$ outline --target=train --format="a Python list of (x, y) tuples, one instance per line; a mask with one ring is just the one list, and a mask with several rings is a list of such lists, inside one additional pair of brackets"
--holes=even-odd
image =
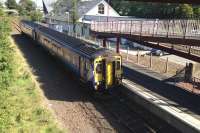
[(119, 54), (105, 48), (100, 47), (82, 40), (65, 34), (54, 30), (48, 27), (41, 24), (29, 21), (23, 20), (20, 22), (20, 26), (22, 33), (28, 36), (34, 40), (45, 49), (49, 52), (57, 57), (62, 60), (68, 69), (75, 74), (76, 77), (81, 81), (85, 83), (96, 92), (103, 92), (111, 90), (122, 83), (122, 56)]

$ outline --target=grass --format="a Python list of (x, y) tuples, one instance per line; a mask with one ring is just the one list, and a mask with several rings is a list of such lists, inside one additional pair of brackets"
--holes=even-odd
[(1, 21), (0, 23), (0, 32), (5, 35), (0, 37), (0, 95), (0, 133), (59, 133), (63, 132), (57, 123), (51, 111), (46, 108), (47, 104), (43, 95), (36, 81), (34, 76), (32, 75), (28, 65), (20, 52), (9, 35), (5, 31), (1, 30)]

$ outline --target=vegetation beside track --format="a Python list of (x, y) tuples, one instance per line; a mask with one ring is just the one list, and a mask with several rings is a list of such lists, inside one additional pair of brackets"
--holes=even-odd
[(62, 132), (55, 121), (56, 120), (52, 117), (52, 113), (45, 107), (46, 103), (42, 93), (39, 88), (34, 77), (32, 75), (29, 68), (22, 55), (17, 48), (10, 36), (11, 31), (8, 19), (4, 19), (0, 21), (0, 133), (13, 133), (17, 132), (24, 133), (30, 133), (28, 132), (35, 133), (58, 133)]

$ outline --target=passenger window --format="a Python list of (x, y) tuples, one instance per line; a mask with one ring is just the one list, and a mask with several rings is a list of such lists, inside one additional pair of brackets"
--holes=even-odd
[(102, 73), (102, 64), (97, 64), (96, 69), (97, 74), (98, 73)]
[(90, 70), (90, 63), (87, 61), (85, 65), (86, 65), (86, 69), (89, 70)]
[(116, 61), (116, 69), (119, 70), (120, 70), (120, 61)]

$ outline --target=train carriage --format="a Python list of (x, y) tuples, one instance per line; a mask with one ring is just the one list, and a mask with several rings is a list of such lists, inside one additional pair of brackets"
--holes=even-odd
[(121, 83), (122, 75), (122, 70), (121, 66), (122, 64), (122, 60), (121, 55), (111, 51), (104, 48), (97, 47), (96, 45), (87, 43), (73, 37), (68, 36), (64, 34), (48, 28), (44, 26), (27, 21), (21, 21), (21, 26), (22, 32), (28, 35), (39, 42), (40, 46), (41, 45), (51, 53), (57, 56), (78, 76), (79, 76), (80, 80), (89, 84), (93, 88), (97, 91), (104, 91), (114, 87)]

